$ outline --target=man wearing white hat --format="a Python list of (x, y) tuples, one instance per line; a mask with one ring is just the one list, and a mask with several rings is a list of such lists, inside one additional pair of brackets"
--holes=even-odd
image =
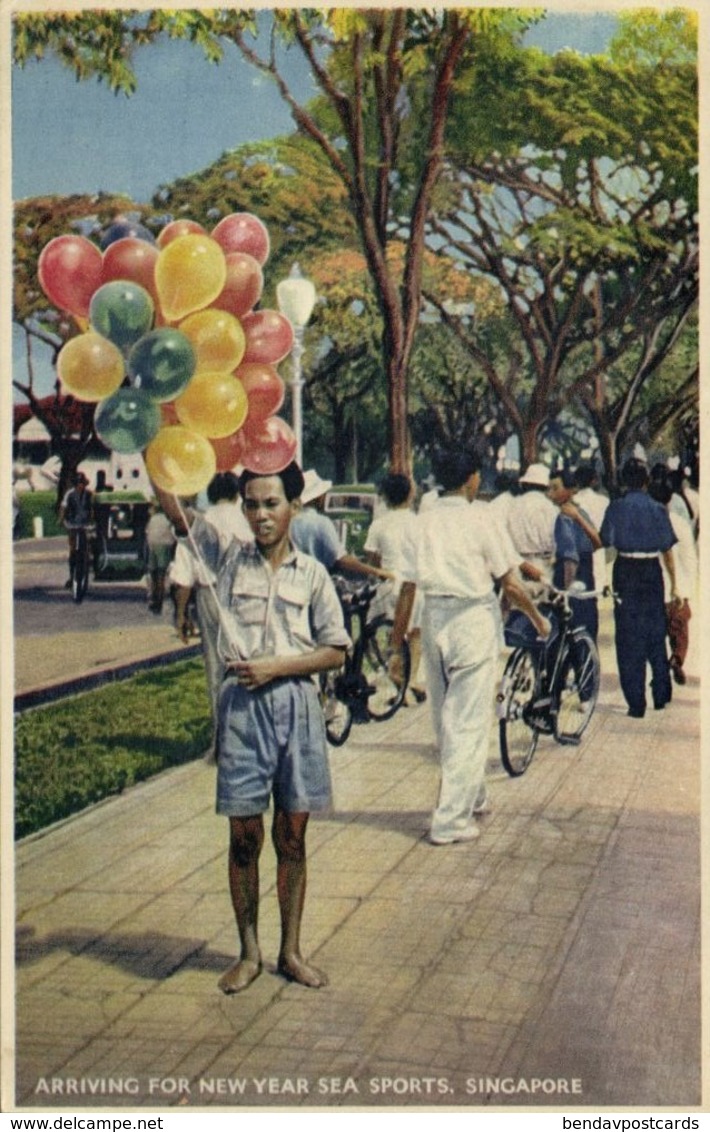
[(546, 494), (549, 484), (549, 469), (543, 463), (532, 463), (519, 479), (521, 494), (512, 498), (507, 517), (508, 531), (516, 551), (522, 560), (521, 571), (524, 577), (533, 582), (546, 583), (551, 582), (555, 551), (555, 524), (557, 517), (557, 510)]
[(314, 469), (304, 471), (304, 487), (301, 498), (302, 509), (291, 522), (290, 537), (296, 548), (320, 561), (328, 570), (346, 571), (384, 579), (390, 579), (394, 576), (389, 572), (361, 562), (357, 557), (347, 552), (339, 537), (334, 523), (324, 514), (325, 496), (332, 486), (332, 481), (322, 479)]

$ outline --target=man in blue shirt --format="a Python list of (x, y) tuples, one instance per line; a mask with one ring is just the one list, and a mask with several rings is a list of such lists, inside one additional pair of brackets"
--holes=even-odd
[(603, 545), (617, 550), (613, 571), (613, 588), (618, 599), (615, 605), (615, 638), (617, 662), (621, 687), (628, 706), (628, 716), (642, 718), (646, 708), (646, 665), (650, 664), (652, 675), (651, 687), (654, 709), (662, 709), (670, 701), (672, 693), (669, 664), (665, 642), (666, 632), (663, 578), (660, 559), (664, 561), (671, 583), (672, 597), (676, 597), (675, 570), (672, 547), (677, 541), (665, 508), (648, 496), (649, 474), (645, 464), (637, 459), (630, 459), (623, 466), (620, 479), (626, 493), (608, 506), (600, 532)]
[[(552, 472), (547, 497), (560, 509), (554, 525), (555, 548), (555, 559), (553, 571), (553, 583), (557, 589), (567, 590), (574, 581), (583, 583), (586, 590), (594, 591), (594, 572), (593, 555), (595, 550), (601, 546), (599, 535), (590, 518), (573, 500), (576, 490), (576, 481), (572, 472), (563, 470)], [(571, 597), (570, 602), (575, 624), (585, 627), (595, 642), (598, 635), (598, 609), (596, 599), (576, 600)]]

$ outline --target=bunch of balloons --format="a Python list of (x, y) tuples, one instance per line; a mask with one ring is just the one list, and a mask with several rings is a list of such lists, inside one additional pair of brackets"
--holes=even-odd
[(95, 432), (109, 448), (123, 454), (144, 451), (148, 473), (157, 486), (176, 495), (191, 495), (205, 488), (214, 474), (239, 465), (264, 474), (277, 473), (295, 457), (296, 439), (287, 423), (276, 415), (284, 400), (284, 384), (275, 367), (290, 353), (295, 338), (291, 324), (278, 310), (254, 309), (264, 289), (262, 268), (271, 250), (268, 231), (258, 217), (245, 212), (229, 214), (208, 234), (199, 223), (184, 218), (168, 224), (156, 239), (143, 226), (120, 220), (108, 227), (100, 248), (84, 236), (69, 234), (50, 240), (39, 257), (38, 276), (46, 297), (57, 307), (73, 316), (81, 333), (67, 342), (58, 355), (57, 369), (64, 389), (79, 400), (96, 403)]

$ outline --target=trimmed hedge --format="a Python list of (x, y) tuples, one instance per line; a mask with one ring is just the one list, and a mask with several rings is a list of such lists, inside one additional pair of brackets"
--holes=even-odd
[(200, 657), (167, 665), (49, 706), (36, 708), (17, 717), (15, 727), (15, 831), (17, 837), (27, 836), (163, 770), (199, 758), (210, 742), (212, 729), (203, 662)]
[[(22, 539), (34, 537), (33, 518), (40, 516), (43, 521), (43, 537), (52, 537), (66, 534), (65, 528), (59, 524), (57, 510), (57, 493), (53, 490), (45, 491), (22, 491), (18, 493), (19, 511), (15, 538)], [(103, 492), (94, 494), (95, 502), (117, 502), (121, 503), (145, 501), (145, 495), (140, 492)]]
[(19, 513), (15, 534), (16, 538), (33, 538), (33, 519), (40, 516), (43, 521), (43, 531), (44, 537), (51, 537), (65, 533), (64, 528), (59, 524), (57, 512), (57, 498), (56, 491), (25, 491), (18, 493)]

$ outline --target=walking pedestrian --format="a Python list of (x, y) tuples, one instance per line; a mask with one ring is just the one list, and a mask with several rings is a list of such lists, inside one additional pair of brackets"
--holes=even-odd
[[(593, 464), (579, 464), (574, 473), (577, 490), (574, 501), (590, 519), (596, 530), (600, 531), (604, 516), (609, 503), (608, 496), (601, 491), (599, 485), (599, 473)], [(606, 549), (600, 546), (594, 553), (593, 557), (594, 577), (594, 590), (603, 591), (608, 582), (606, 555)]]
[(176, 541), (172, 525), (168, 517), (160, 507), (154, 504), (146, 528), (146, 541), (148, 553), (147, 567), (149, 582), (149, 596), (148, 607), (151, 612), (159, 615), (162, 611), (165, 595), (167, 572), (173, 558)]
[[(406, 563), (404, 547), (407, 540), (414, 538), (419, 516), (412, 510), (413, 488), (412, 482), (406, 474), (390, 473), (383, 478), (380, 487), (380, 493), (388, 509), (372, 521), (363, 548), (372, 565), (383, 568), (393, 576), (393, 586), (387, 597), (385, 611), (388, 616), (393, 617)], [(421, 660), (421, 598), (417, 598), (412, 611), (407, 637), (410, 649), (411, 666), (408, 690), (419, 704), (426, 700), (426, 692), (419, 682), (419, 672)]]
[(93, 494), (88, 488), (89, 478), (81, 471), (77, 471), (74, 475), (72, 488), (67, 491), (62, 500), (59, 513), (59, 519), (68, 531), (69, 555), (69, 577), (65, 585), (65, 589), (71, 589), (73, 582), (76, 563), (76, 557), (80, 530), (85, 529), (93, 523), (94, 517), (94, 505)]
[[(555, 523), (555, 557), (553, 571), (553, 584), (557, 589), (568, 590), (574, 581), (583, 585), (585, 590), (594, 592), (595, 586), (593, 555), (595, 550), (601, 547), (601, 541), (598, 531), (584, 510), (576, 505), (576, 481), (573, 473), (566, 470), (552, 471), (547, 495), (559, 511)], [(578, 600), (572, 597), (569, 602), (574, 624), (585, 627), (596, 642), (598, 634), (598, 608), (596, 599), (586, 599)]]
[[(229, 817), (229, 886), (241, 946), (240, 957), (218, 981), (225, 995), (241, 992), (262, 973), (262, 954), (258, 936), (259, 860), (264, 838), (264, 815), (273, 797), (272, 837), (277, 859), (276, 885), (281, 919), (281, 940), (276, 970), (287, 979), (315, 989), (328, 983), (325, 974), (303, 959), (299, 944), (306, 888), (306, 829), (311, 811), (328, 808), (331, 798), (325, 729), (314, 673), (341, 666), (349, 643), (337, 594), (325, 568), (310, 556), (293, 549), (288, 527), (300, 506), (304, 475), (294, 462), (276, 475), (241, 474), (240, 491), (254, 543), (233, 542), (222, 554), (217, 530), (203, 518), (186, 515), (196, 547), (217, 579), (217, 596), (232, 630), (220, 639), (231, 637), (230, 651), (225, 654), (225, 679), (220, 693), (217, 745), (217, 812)], [(163, 501), (176, 525), (183, 527), (182, 512), (167, 494)]]
[(519, 479), (520, 494), (512, 498), (508, 506), (507, 519), (507, 529), (516, 552), (522, 560), (521, 573), (528, 583), (528, 593), (535, 598), (541, 595), (546, 587), (551, 582), (555, 551), (554, 529), (558, 511), (547, 496), (549, 484), (549, 469), (543, 463), (532, 463)]
[(419, 520), (414, 542), (408, 542), (406, 576), (402, 586), (393, 635), (395, 644), (401, 639), (417, 586), (424, 595), (422, 638), (432, 716), (441, 766), (440, 793), (431, 819), (430, 840), (436, 846), (474, 840), (480, 833), (473, 816), (487, 809), (485, 769), (492, 723), (497, 663), (502, 640), (500, 610), (493, 583), (499, 585), (507, 600), (527, 615), (542, 638), (549, 637), (550, 624), (533, 605), (517, 575), (520, 560), (508, 538), (488, 517), (486, 508), (471, 507), (481, 482), (477, 459), (463, 450), (440, 454), (432, 463), (443, 495)]
[(691, 602), (695, 597), (697, 581), (697, 551), (692, 528), (686, 520), (671, 509), (673, 491), (670, 483), (655, 482), (649, 486), (649, 495), (666, 508), (677, 541), (673, 549), (675, 568), (676, 598), (671, 597), (671, 579), (664, 561), (661, 560), (663, 575), (667, 633), (670, 644), (670, 665), (672, 677), (678, 685), (686, 684), (685, 664), (689, 646), (689, 622), (692, 615)]
[(615, 595), (615, 647), (620, 682), (630, 717), (643, 718), (646, 710), (646, 668), (650, 665), (652, 676), (651, 686), (654, 709), (661, 710), (670, 701), (672, 693), (669, 664), (665, 643), (666, 625), (663, 579), (660, 558), (665, 562), (670, 581), (670, 597), (673, 602), (677, 597), (673, 548), (677, 540), (666, 509), (648, 495), (649, 473), (645, 463), (633, 456), (623, 465), (620, 481), (626, 493), (611, 502), (606, 512), (600, 533), (603, 545), (617, 550), (612, 576)]
[(369, 565), (348, 552), (341, 542), (334, 524), (324, 512), (326, 496), (332, 485), (331, 481), (323, 480), (314, 470), (310, 469), (304, 473), (304, 488), (301, 503), (303, 508), (295, 515), (291, 528), (291, 538), (295, 546), (303, 552), (311, 555), (324, 565), (329, 572), (342, 571), (373, 577), (383, 580), (391, 579), (391, 572)]

